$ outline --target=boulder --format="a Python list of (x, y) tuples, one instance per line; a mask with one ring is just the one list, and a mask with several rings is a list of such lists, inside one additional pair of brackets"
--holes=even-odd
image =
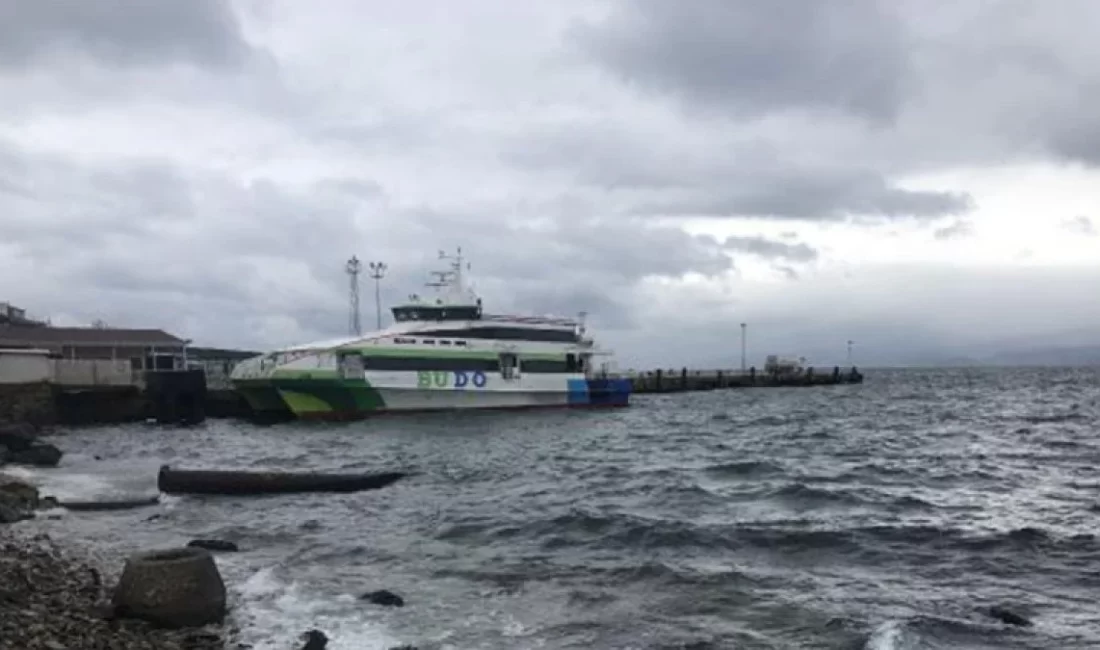
[(987, 612), (990, 617), (1001, 621), (1006, 624), (1021, 627), (1028, 627), (1032, 626), (1031, 620), (1011, 606), (1003, 605), (991, 606)]
[(11, 451), (22, 451), (30, 448), (37, 438), (37, 432), (34, 426), (26, 423), (11, 423), (9, 424), (0, 424), (0, 447), (5, 447)]
[(0, 477), (0, 523), (13, 523), (34, 517), (33, 511), (39, 507), (40, 502), (38, 490), (33, 486), (11, 479)]
[(165, 628), (199, 627), (207, 624), (223, 622), (226, 610), (226, 589), (212, 555), (204, 549), (186, 547), (137, 554), (128, 559), (112, 598), (116, 616), (143, 620)]
[(300, 650), (325, 650), (328, 642), (327, 636), (323, 632), (313, 629), (303, 634), (302, 637), (305, 643)]
[(9, 524), (14, 523), (28, 519), (33, 518), (33, 513), (24, 509), (14, 507), (0, 499), (0, 524)]
[(390, 591), (382, 589), (364, 594), (359, 598), (373, 604), (382, 606), (399, 607), (404, 607), (404, 601), (402, 597)]
[(20, 464), (42, 467), (56, 467), (59, 463), (63, 454), (58, 448), (52, 445), (44, 443), (35, 443), (25, 449), (12, 452), (9, 458), (9, 462)]

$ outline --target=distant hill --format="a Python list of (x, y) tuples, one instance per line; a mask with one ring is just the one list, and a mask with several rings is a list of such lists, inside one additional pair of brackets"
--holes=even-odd
[(1017, 365), (1028, 366), (1039, 365), (1072, 366), (1100, 365), (1100, 345), (1080, 345), (1076, 346), (1057, 346), (1001, 351), (985, 357), (982, 361), (989, 365)]

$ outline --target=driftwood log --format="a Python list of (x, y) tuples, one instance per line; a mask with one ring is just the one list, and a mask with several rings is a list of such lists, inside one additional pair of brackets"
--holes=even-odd
[(383, 488), (407, 476), (405, 472), (395, 472), (360, 474), (340, 474), (261, 472), (210, 470), (191, 470), (173, 469), (166, 465), (158, 471), (158, 487), (163, 493), (176, 494), (246, 495), (307, 492), (353, 492)]

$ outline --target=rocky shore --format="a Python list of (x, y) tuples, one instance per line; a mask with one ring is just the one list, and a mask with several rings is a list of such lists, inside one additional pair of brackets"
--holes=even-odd
[(0, 423), (0, 467), (8, 462), (43, 467), (56, 467), (59, 463), (63, 454), (56, 446), (38, 441), (38, 436), (43, 433), (42, 429), (28, 423)]
[[(40, 512), (60, 508), (78, 512), (149, 506), (150, 500), (58, 502), (54, 497), (40, 495), (36, 487), (4, 473), (4, 463), (56, 468), (64, 454), (57, 447), (38, 439), (49, 431), (24, 423), (0, 424), (0, 650), (250, 650), (250, 646), (239, 642), (239, 631), (224, 623), (226, 610), (225, 587), (209, 554), (239, 551), (236, 545), (225, 540), (195, 539), (177, 549), (163, 549), (122, 558), (84, 548), (78, 541), (50, 537), (34, 524), (19, 524), (36, 518)], [(196, 594), (188, 591), (196, 582), (194, 573), (174, 575), (169, 567), (185, 560), (208, 564), (217, 593)], [(330, 641), (324, 632), (313, 628), (295, 639), (286, 639), (287, 649), (326, 650)], [(381, 589), (361, 596), (364, 602), (383, 607), (402, 607), (403, 598)], [(182, 614), (196, 609), (205, 596), (217, 602), (218, 616), (191, 620)], [(204, 561), (191, 556), (195, 551), (208, 556)], [(405, 645), (390, 650), (415, 650), (415, 646)], [(401, 476), (393, 475), (386, 484)]]
[(221, 629), (214, 627), (184, 630), (162, 630), (140, 621), (116, 619), (109, 604), (113, 579), (91, 561), (72, 549), (64, 548), (45, 535), (32, 536), (8, 527), (0, 527), (0, 650), (221, 650), (226, 647)]
[[(59, 506), (55, 499), (40, 496), (36, 488), (5, 475), (0, 469), (0, 650), (222, 650), (226, 645), (222, 628), (218, 626), (177, 630), (160, 629), (143, 621), (118, 617), (111, 603), (112, 591), (125, 558), (112, 558), (109, 565), (83, 553), (75, 544), (60, 544), (45, 534), (33, 535), (17, 526), (8, 525), (36, 517), (36, 512)], [(6, 462), (43, 467), (56, 467), (63, 454), (57, 447), (38, 440), (41, 429), (25, 423), (0, 424), (0, 467)]]

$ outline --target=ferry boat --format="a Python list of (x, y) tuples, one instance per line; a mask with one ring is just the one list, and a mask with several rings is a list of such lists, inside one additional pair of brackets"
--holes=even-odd
[(586, 332), (583, 312), (578, 318), (496, 315), (483, 312), (481, 298), (466, 284), (464, 262), (460, 248), (455, 255), (440, 254), (440, 259), (450, 261), (448, 270), (433, 272), (437, 280), (427, 284), (435, 296), (410, 295), (406, 302), (392, 307), (393, 325), (363, 336), (289, 347), (242, 361), (231, 372), (232, 385), (260, 417), (289, 412), (299, 419), (353, 419), (380, 412), (559, 407), (627, 407), (631, 391), (630, 380), (607, 376), (613, 352), (600, 348)]

